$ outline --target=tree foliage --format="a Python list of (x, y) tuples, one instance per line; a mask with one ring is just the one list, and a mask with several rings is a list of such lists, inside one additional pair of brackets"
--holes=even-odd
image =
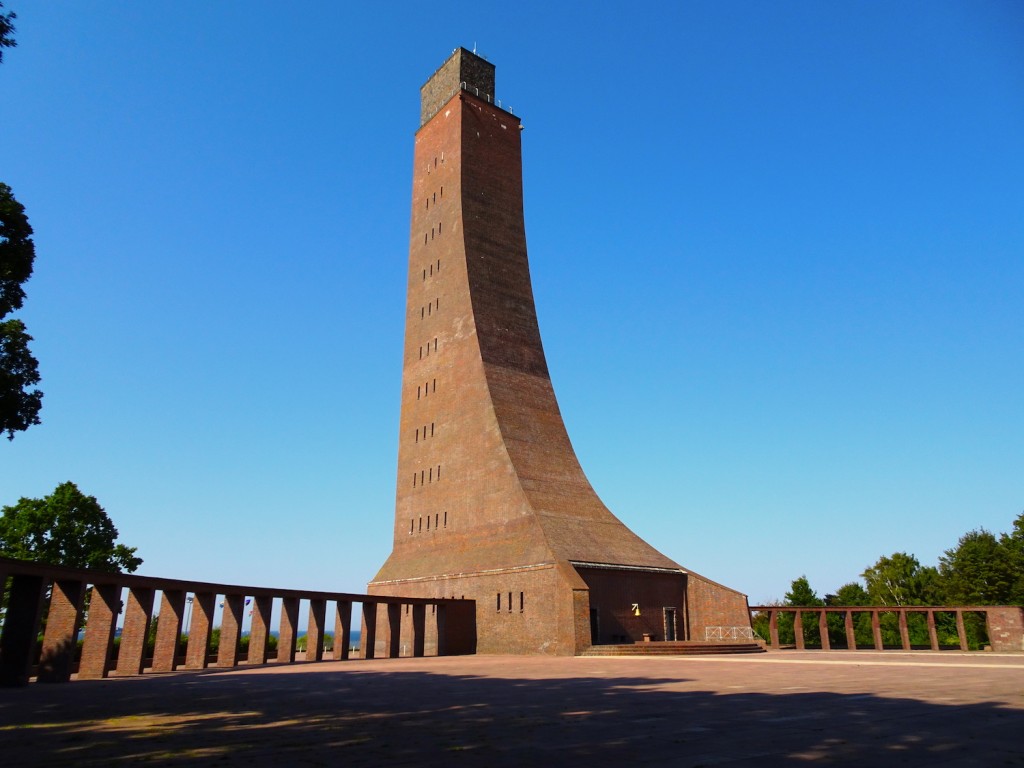
[(24, 323), (16, 319), (3, 320), (11, 312), (21, 308), (25, 297), (22, 286), (32, 274), (35, 252), (32, 237), (33, 232), (22, 205), (17, 201), (8, 185), (0, 183), (0, 433), (7, 432), (8, 439), (13, 439), (14, 433), (40, 423), (39, 415), (43, 394), (37, 389), (30, 389), (40, 382), (37, 362), (29, 348), (30, 337), (26, 331)]
[(15, 47), (17, 44), (13, 37), (15, 29), (13, 22), (16, 18), (15, 12), (2, 13), (3, 3), (0, 1), (0, 62), (3, 62), (3, 49), (9, 47)]
[(143, 561), (135, 555), (136, 548), (116, 543), (117, 529), (95, 497), (84, 495), (73, 482), (59, 484), (53, 493), (41, 499), (21, 498), (15, 505), (3, 507), (0, 519), (0, 555), (11, 558), (36, 561), (69, 567), (94, 569), (107, 572), (134, 572)]
[(881, 605), (904, 606), (934, 604), (938, 595), (938, 572), (934, 567), (922, 566), (916, 557), (902, 552), (897, 552), (888, 557), (882, 556), (874, 565), (867, 568), (861, 575), (865, 581), (867, 593), (875, 604)]

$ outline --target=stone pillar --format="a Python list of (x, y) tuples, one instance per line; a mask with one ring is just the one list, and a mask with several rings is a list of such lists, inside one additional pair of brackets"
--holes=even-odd
[(400, 655), (400, 644), (401, 634), (400, 630), (401, 622), (401, 605), (397, 603), (388, 603), (386, 606), (387, 618), (385, 642), (384, 642), (386, 658), (398, 658)]
[(364, 602), (362, 606), (363, 614), (363, 627), (361, 643), (362, 648), (361, 653), (363, 659), (372, 659), (375, 655), (376, 630), (377, 618), (377, 603), (373, 602)]
[(117, 616), (120, 610), (121, 587), (116, 585), (95, 585), (92, 590), (89, 605), (82, 653), (79, 666), (78, 679), (103, 679), (109, 674), (111, 664), (110, 659)]
[(853, 610), (847, 610), (844, 615), (844, 624), (848, 649), (851, 650), (856, 650), (856, 636), (853, 618)]
[(308, 662), (321, 661), (323, 657), (323, 644), (326, 616), (326, 601), (322, 599), (310, 599), (306, 639), (306, 649), (305, 660)]
[(44, 577), (24, 574), (14, 574), (12, 580), (0, 644), (0, 686), (21, 686), (28, 683), (33, 663), (45, 592)]
[(413, 652), (413, 657), (423, 657), (425, 654), (425, 628), (426, 604), (417, 604), (412, 606)]
[(969, 647), (964, 623), (962, 610), (958, 609), (956, 611), (956, 624), (959, 642), (961, 651), (967, 651)]
[(237, 667), (240, 648), (241, 627), (243, 618), (244, 604), (244, 595), (236, 594), (224, 595), (222, 619), (216, 666), (221, 667)]
[(802, 612), (798, 610), (794, 612), (794, 629), (795, 641), (797, 650), (805, 650), (805, 645), (803, 633), (803, 627)]
[(179, 644), (184, 614), (185, 599), (186, 595), (183, 590), (164, 590), (162, 594), (155, 641), (152, 669), (155, 672), (169, 672), (177, 669)]
[(876, 610), (871, 610), (872, 630), (875, 650), (880, 651), (884, 649), (881, 632), (879, 612)]
[(145, 648), (154, 602), (154, 589), (144, 587), (134, 587), (129, 589), (124, 624), (122, 632), (116, 670), (118, 675), (122, 676), (143, 674)]
[(207, 668), (211, 632), (216, 595), (208, 592), (194, 593), (193, 598), (186, 658), (186, 669), (203, 669)]
[(778, 619), (779, 612), (775, 610), (769, 610), (769, 640), (772, 648), (777, 650), (779, 646)]
[(902, 649), (906, 651), (911, 650), (907, 621), (907, 614), (906, 609), (900, 608), (898, 611), (898, 623), (901, 640)]
[(260, 596), (253, 599), (254, 604), (250, 635), (248, 658), (248, 665), (261, 665), (266, 663), (268, 658), (268, 646), (269, 628), (271, 620), (273, 598), (269, 596)]
[(351, 601), (338, 601), (336, 605), (335, 639), (332, 657), (336, 660), (348, 660), (351, 637)]
[(279, 631), (277, 661), (281, 663), (293, 663), (295, 660), (299, 603), (299, 598), (285, 596), (282, 600), (282, 607)]
[(934, 611), (929, 609), (926, 613), (927, 624), (930, 642), (931, 650), (936, 651), (940, 650), (936, 626)]
[(818, 625), (822, 650), (826, 651), (831, 650), (830, 638), (828, 633), (827, 612), (823, 609), (819, 610)]
[(77, 641), (77, 634), (81, 623), (85, 589), (85, 583), (77, 580), (58, 580), (53, 583), (37, 679), (41, 682), (67, 682), (72, 672)]

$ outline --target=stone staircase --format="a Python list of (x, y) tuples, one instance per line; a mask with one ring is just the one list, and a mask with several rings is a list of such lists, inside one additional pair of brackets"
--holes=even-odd
[(683, 641), (649, 641), (630, 644), (593, 645), (579, 655), (588, 657), (607, 656), (628, 657), (639, 656), (663, 656), (710, 655), (764, 653), (766, 649), (759, 642)]

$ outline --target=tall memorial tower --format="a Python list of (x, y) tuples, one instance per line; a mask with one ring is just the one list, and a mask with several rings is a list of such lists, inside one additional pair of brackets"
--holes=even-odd
[(745, 596), (688, 571), (637, 536), (605, 507), (582, 472), (562, 420), (545, 361), (531, 286), (524, 227), (520, 120), (496, 102), (494, 65), (460, 47), (421, 88), (421, 125), (415, 136), (411, 225), (393, 552), (367, 588), (371, 594), (473, 598), (476, 602), (477, 653), (576, 654), (593, 643), (631, 642), (649, 634), (656, 639), (703, 640), (707, 626), (750, 626)]

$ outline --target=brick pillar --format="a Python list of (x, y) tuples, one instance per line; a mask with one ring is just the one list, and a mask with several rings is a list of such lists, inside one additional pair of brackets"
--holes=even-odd
[(827, 613), (824, 609), (819, 610), (818, 625), (822, 650), (826, 651), (831, 650), (830, 638), (828, 634)]
[(928, 610), (926, 614), (927, 623), (930, 642), (931, 650), (936, 651), (940, 649), (937, 633), (934, 611)]
[(437, 644), (437, 656), (443, 656), (448, 655), (447, 630), (447, 604), (438, 604), (436, 607), (436, 622)]
[(111, 667), (110, 659), (115, 629), (116, 619), (120, 609), (121, 587), (116, 585), (95, 585), (92, 590), (88, 610), (83, 648), (79, 666), (78, 679), (101, 679), (107, 676)]
[(417, 604), (412, 606), (413, 652), (413, 657), (423, 657), (425, 654), (425, 628), (426, 604)]
[(277, 661), (283, 663), (293, 663), (295, 660), (299, 603), (299, 598), (287, 597), (282, 599), (282, 607), (279, 631)]
[(58, 580), (53, 583), (51, 596), (38, 672), (38, 681), (43, 682), (67, 682), (72, 672), (77, 641), (77, 633), (81, 623), (85, 591), (85, 582), (73, 580)]
[(779, 612), (775, 610), (769, 610), (769, 640), (771, 645), (774, 649), (778, 649), (779, 645), (778, 622), (778, 616)]
[(898, 623), (901, 640), (902, 650), (911, 650), (907, 621), (907, 614), (906, 610), (902, 608), (898, 610)]
[(266, 663), (268, 658), (268, 638), (271, 619), (273, 598), (269, 596), (262, 596), (253, 598), (253, 608), (248, 657), (248, 665), (261, 665)]
[(362, 606), (362, 621), (361, 654), (363, 659), (372, 659), (375, 655), (376, 630), (377, 622), (377, 603), (369, 602), (364, 602)]
[(45, 593), (45, 583), (41, 576), (14, 574), (12, 580), (0, 644), (0, 686), (21, 686), (28, 683), (34, 658)]
[(334, 648), (332, 656), (336, 660), (348, 660), (350, 654), (349, 650), (351, 634), (351, 601), (338, 601), (336, 605), (335, 636)]
[(397, 603), (388, 603), (386, 606), (386, 621), (384, 642), (385, 654), (385, 658), (397, 658), (400, 656), (401, 622), (401, 605)]
[(321, 661), (323, 657), (323, 641), (325, 629), (326, 613), (326, 601), (322, 599), (310, 599), (306, 640), (306, 653), (305, 658), (306, 662), (315, 661)]
[(876, 610), (871, 610), (872, 630), (875, 650), (880, 651), (884, 649), (881, 632), (879, 612)]
[(803, 627), (802, 612), (798, 610), (794, 612), (794, 629), (795, 641), (797, 650), (805, 650), (805, 645), (803, 633)]
[(961, 651), (967, 651), (969, 647), (964, 623), (962, 610), (958, 609), (956, 611), (956, 624), (959, 642)]
[(846, 635), (848, 650), (856, 650), (856, 636), (853, 619), (853, 610), (847, 610), (844, 615), (844, 626)]
[(193, 598), (186, 656), (186, 669), (206, 669), (208, 662), (210, 639), (216, 596), (212, 593), (194, 593)]
[(244, 605), (244, 595), (232, 594), (224, 597), (220, 638), (216, 666), (221, 667), (233, 667), (237, 666), (240, 647), (241, 628)]
[(145, 647), (154, 601), (154, 592), (152, 588), (135, 587), (129, 589), (128, 598), (116, 669), (118, 675), (139, 675), (143, 672)]
[(177, 669), (179, 642), (184, 614), (185, 599), (186, 595), (183, 590), (164, 590), (162, 594), (155, 641), (152, 668), (153, 672), (168, 672)]

